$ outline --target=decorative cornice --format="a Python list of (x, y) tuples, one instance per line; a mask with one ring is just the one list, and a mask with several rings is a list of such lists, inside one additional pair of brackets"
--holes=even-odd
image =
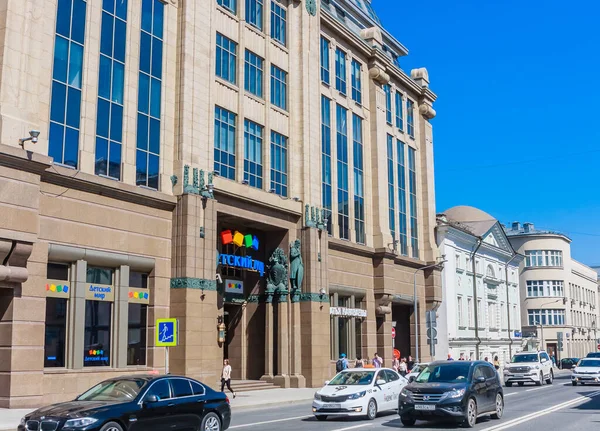
[(217, 291), (217, 285), (216, 280), (210, 280), (198, 278), (172, 278), (170, 282), (170, 289), (195, 289), (211, 291)]
[(329, 303), (329, 297), (326, 295), (322, 295), (318, 293), (301, 293), (299, 299), (300, 302), (310, 302), (325, 303)]

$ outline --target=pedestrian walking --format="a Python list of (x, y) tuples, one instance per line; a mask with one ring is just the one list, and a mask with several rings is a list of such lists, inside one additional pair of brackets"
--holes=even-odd
[(392, 368), (397, 372), (399, 372), (400, 364), (401, 364), (400, 360), (396, 357), (394, 357), (394, 358), (392, 361)]
[(357, 368), (363, 368), (365, 365), (363, 359), (359, 356), (357, 356), (354, 367)]
[(406, 358), (403, 358), (399, 365), (398, 371), (401, 376), (404, 377), (407, 375), (408, 368), (407, 365)]
[(341, 353), (339, 358), (337, 362), (336, 363), (336, 372), (338, 373), (348, 368), (349, 366), (347, 358), (346, 360), (346, 355), (345, 353)]
[(410, 354), (408, 357), (407, 366), (407, 368), (409, 372), (414, 368), (415, 362)]
[(466, 360), (465, 357), (464, 353), (460, 353), (459, 361), (464, 361)]
[(225, 359), (224, 362), (221, 379), (221, 392), (225, 392), (224, 391), (225, 386), (229, 389), (232, 394), (234, 399), (236, 398), (236, 393), (232, 390), (231, 385), (231, 375), (232, 369), (228, 359)]
[(379, 356), (377, 352), (376, 352), (372, 360), (372, 365), (376, 368), (381, 368), (383, 363), (383, 359)]
[(454, 360), (451, 354), (449, 353), (448, 352), (447, 359), (449, 361), (454, 361)]
[(496, 355), (494, 358), (493, 364), (495, 369), (498, 370), (500, 369), (500, 364), (499, 357)]

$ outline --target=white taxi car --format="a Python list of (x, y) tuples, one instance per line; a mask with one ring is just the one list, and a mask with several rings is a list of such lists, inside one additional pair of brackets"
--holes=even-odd
[(572, 385), (575, 386), (578, 384), (584, 385), (587, 384), (596, 384), (600, 383), (600, 359), (590, 358), (585, 358), (580, 360), (578, 364), (573, 368), (573, 372), (571, 377)]
[(321, 389), (315, 393), (314, 400), (312, 406), (313, 413), (318, 420), (325, 420), (330, 416), (366, 416), (369, 420), (374, 420), (379, 411), (394, 410), (398, 408), (398, 398), (401, 391), (409, 382), (394, 370), (386, 368), (356, 368), (345, 370), (339, 373)]

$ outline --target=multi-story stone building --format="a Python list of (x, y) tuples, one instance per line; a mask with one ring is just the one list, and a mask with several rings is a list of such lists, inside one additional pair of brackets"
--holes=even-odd
[(523, 223), (515, 222), (505, 231), (516, 251), (526, 257), (520, 266), (521, 300), (521, 318), (524, 336), (531, 339), (540, 348), (547, 350), (550, 355), (556, 355), (557, 360), (567, 357), (584, 357), (587, 353), (597, 351), (599, 312), (597, 274), (593, 269), (571, 258), (571, 239), (562, 233), (546, 230), (536, 229), (532, 223)]
[(520, 298), (518, 269), (522, 256), (518, 255), (509, 242), (500, 223), (492, 216), (476, 208), (465, 206), (459, 206), (448, 209), (438, 216), (437, 238), (441, 253), (447, 261), (442, 272), (443, 300), (438, 312), (436, 359), (446, 359), (448, 353), (455, 359), (486, 359), (492, 361), (497, 355), (502, 363), (509, 361), (513, 354), (521, 350), (522, 345), (520, 313)]
[[(0, 10), (2, 25), (0, 91), (0, 355), (0, 407), (24, 407), (71, 398), (95, 382), (118, 374), (165, 369), (165, 350), (155, 347), (155, 319), (173, 317), (179, 320), (179, 345), (170, 350), (170, 370), (216, 384), (224, 356), (232, 359), (234, 378), (261, 379), (283, 386), (319, 386), (331, 373), (331, 361), (341, 353), (365, 357), (377, 352), (389, 363), (394, 345), (405, 356), (415, 350), (415, 324), (442, 299), (438, 271), (418, 269), (436, 261), (432, 126), (434, 96), (425, 69), (413, 70), (409, 76), (397, 63), (408, 51), (382, 27), (368, 0), (195, 0), (8, 0)], [(412, 279), (417, 272), (419, 314), (414, 317)], [(40, 132), (34, 141), (19, 141), (33, 130)], [(423, 329), (418, 341), (426, 352)], [(218, 327), (227, 325), (224, 340)]]

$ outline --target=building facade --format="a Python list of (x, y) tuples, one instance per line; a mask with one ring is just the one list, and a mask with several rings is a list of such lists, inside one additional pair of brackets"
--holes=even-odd
[(557, 360), (569, 357), (584, 358), (587, 353), (597, 351), (598, 339), (597, 325), (599, 316), (597, 274), (595, 270), (571, 258), (571, 239), (559, 232), (538, 229), (531, 223), (514, 222), (506, 231), (511, 243), (516, 250), (525, 257), (520, 267), (521, 299), (521, 319), (524, 337), (530, 338), (534, 346), (548, 351), (550, 355), (556, 355)]
[[(424, 315), (441, 301), (439, 271), (418, 269), (436, 261), (432, 125), (434, 95), (425, 68), (404, 73), (398, 62), (408, 52), (380, 23), (369, 1), (229, 0), (169, 1), (153, 0), (8, 0), (0, 11), (2, 27), (0, 90), (0, 311), (0, 407), (26, 407), (70, 399), (94, 383), (117, 374), (165, 370), (165, 349), (156, 347), (155, 319), (172, 317), (179, 320), (179, 345), (170, 349), (169, 371), (195, 377), (214, 385), (219, 379), (223, 357), (231, 359), (235, 379), (262, 379), (284, 387), (318, 386), (329, 377), (338, 354), (368, 357), (377, 351), (389, 364), (394, 347), (408, 356), (417, 342), (426, 351), (425, 337), (415, 340), (415, 324), (424, 327)], [(413, 309), (413, 273), (417, 273), (419, 315)], [(22, 141), (33, 130), (41, 131), (35, 140)]]
[(468, 360), (482, 360), (487, 357), (490, 362), (497, 356), (502, 363), (509, 362), (513, 354), (521, 350), (520, 295), (518, 269), (522, 257), (515, 252), (508, 240), (500, 223), (490, 215), (476, 208), (458, 205), (438, 215), (437, 239), (440, 250), (446, 261), (442, 274), (443, 301), (438, 311), (436, 359), (446, 359), (449, 353), (455, 360), (462, 356)]

